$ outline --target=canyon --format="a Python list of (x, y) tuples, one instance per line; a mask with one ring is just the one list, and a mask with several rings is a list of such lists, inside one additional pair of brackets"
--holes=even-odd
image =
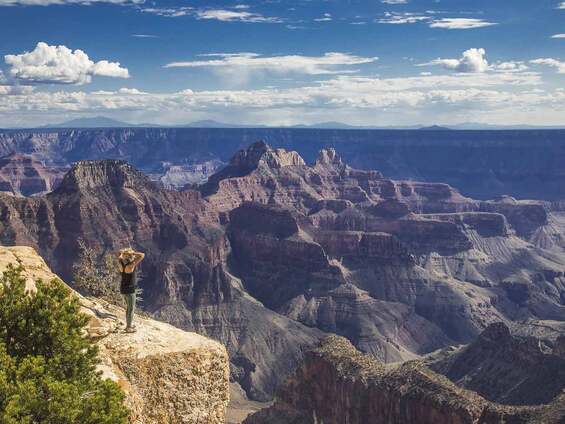
[(181, 328), (208, 336), (224, 343), (230, 353), (232, 378), (239, 382), (252, 398), (265, 401), (271, 397), (277, 381), (287, 375), (301, 356), (301, 347), (315, 345), (319, 332), (265, 308), (244, 290), (241, 280), (230, 273), (227, 265), (230, 247), (214, 208), (202, 199), (200, 193), (190, 190), (179, 192), (160, 188), (146, 176), (123, 161), (79, 161), (56, 190), (46, 195), (26, 198), (7, 195), (0, 196), (0, 237), (2, 245), (26, 245), (35, 248), (53, 269), (66, 281), (72, 282), (72, 267), (78, 258), (80, 238), (101, 255), (128, 245), (136, 246), (148, 254), (141, 269), (140, 281), (144, 308), (156, 318)]
[(16, 153), (11, 154), (0, 158), (0, 191), (10, 193), (14, 195), (27, 196), (37, 194), (42, 194), (51, 191), (56, 188), (69, 168), (66, 166), (50, 166), (43, 162), (34, 158), (32, 155), (27, 155)]
[(32, 155), (39, 160), (67, 167), (79, 160), (122, 159), (157, 179), (169, 173), (164, 183), (185, 184), (204, 172), (209, 177), (210, 160), (213, 168), (219, 163), (227, 163), (235, 152), (258, 140), (264, 140), (274, 147), (297, 151), (309, 163), (313, 163), (320, 149), (335, 148), (349, 164), (360, 169), (377, 169), (391, 178), (431, 182), (444, 182), (456, 187), (466, 196), (486, 200), (502, 195), (509, 195), (520, 199), (561, 200), (565, 198), (565, 176), (561, 166), (565, 153), (565, 138), (562, 130), (476, 130), (472, 131), (412, 130), (346, 130), (271, 128), (134, 128), (78, 129), (59, 129), (0, 130), (0, 157), (15, 153)]
[[(41, 137), (3, 134), (1, 144), (7, 153), (15, 144), (28, 155), (59, 157), (59, 167), (87, 153), (100, 157), (75, 162), (52, 192), (26, 197), (0, 193), (0, 244), (33, 246), (59, 276), (72, 285), (72, 267), (77, 258), (80, 238), (101, 256), (128, 245), (147, 253), (140, 274), (144, 310), (157, 319), (216, 340), (227, 346), (231, 364), (231, 378), (253, 400), (268, 401), (277, 393), (274, 406), (248, 419), (251, 424), (284, 410), (298, 417), (296, 422), (344, 422), (345, 416), (315, 404), (324, 388), (335, 391), (336, 405), (353, 401), (358, 390), (367, 390), (375, 398), (358, 398), (355, 410), (367, 411), (361, 402), (375, 403), (370, 416), (393, 422), (413, 423), (419, 414), (431, 423), (500, 422), (499, 411), (511, 417), (527, 396), (518, 388), (508, 394), (512, 377), (489, 390), (480, 369), (485, 351), (493, 368), (510, 357), (531, 355), (506, 328), (536, 335), (536, 342), (554, 350), (561, 327), (556, 324), (565, 320), (565, 215), (559, 201), (517, 199), (510, 196), (473, 199), (445, 182), (431, 182), (389, 177), (385, 170), (355, 168), (333, 148), (322, 149), (313, 157), (258, 141), (239, 150), (230, 159), (218, 156), (226, 164), (199, 185), (190, 184), (175, 190), (145, 175), (152, 162), (171, 147), (170, 131), (186, 134), (183, 130), (99, 130), (96, 145), (81, 131), (74, 130), (65, 151), (59, 147), (59, 132), (45, 132), (53, 137), (48, 144)], [(553, 388), (530, 400), (552, 415), (562, 379)], [(547, 365), (536, 384), (543, 385), (560, 360), (543, 350), (536, 353)], [(160, 132), (162, 143), (151, 152), (140, 135)], [(402, 417), (384, 411), (383, 398), (400, 407)], [(430, 403), (424, 405), (418, 396), (428, 397), (421, 387), (433, 389)], [(533, 360), (523, 373), (534, 374), (539, 361)], [(493, 347), (487, 343), (496, 329), (505, 337), (494, 337)], [(181, 158), (197, 152), (174, 150)], [(337, 398), (341, 386), (349, 398)], [(324, 376), (323, 384), (314, 382), (316, 374)], [(104, 155), (125, 157), (127, 161), (108, 158)], [(411, 386), (415, 397), (404, 395)], [(329, 333), (345, 337), (325, 339)], [(311, 397), (292, 395), (312, 392)], [(539, 331), (539, 327), (558, 329)]]
[(478, 393), (489, 400), (510, 405), (548, 404), (560, 394), (565, 386), (565, 357), (563, 353), (565, 339), (561, 333), (558, 337), (541, 340), (536, 337), (525, 337), (512, 333), (508, 327), (501, 323), (497, 323), (490, 326), (474, 341), (469, 345), (442, 350), (426, 358), (426, 364), (433, 370), (444, 375), (461, 386)]
[[(562, 393), (549, 403), (537, 406), (519, 407), (504, 405), (491, 402), (471, 391), (460, 388), (441, 375), (437, 374), (418, 361), (412, 361), (388, 368), (374, 358), (361, 354), (345, 339), (332, 335), (317, 348), (307, 353), (304, 361), (294, 374), (279, 391), (274, 404), (248, 417), (243, 424), (313, 424), (321, 422), (331, 424), (349, 423), (358, 424), (373, 422), (408, 424), (457, 424), (462, 423), (475, 424), (560, 424), (565, 418), (565, 397)], [(491, 331), (489, 326), (485, 332)]]

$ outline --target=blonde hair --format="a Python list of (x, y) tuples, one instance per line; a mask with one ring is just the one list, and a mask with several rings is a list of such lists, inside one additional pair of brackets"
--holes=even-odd
[(128, 248), (123, 248), (119, 250), (119, 256), (122, 257), (127, 260), (128, 263), (133, 261), (135, 252), (131, 247), (126, 247)]

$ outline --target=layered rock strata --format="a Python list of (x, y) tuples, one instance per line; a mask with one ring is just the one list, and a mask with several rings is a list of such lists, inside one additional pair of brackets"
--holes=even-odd
[[(532, 244), (532, 233), (558, 236), (563, 230), (557, 225), (549, 227), (553, 214), (540, 202), (517, 201), (506, 197), (485, 203), (466, 198), (447, 185), (388, 180), (380, 172), (351, 169), (332, 149), (322, 151), (313, 167), (291, 162), (273, 167), (261, 165), (260, 153), (276, 156), (282, 154), (263, 143), (256, 143), (240, 154), (203, 189), (204, 198), (223, 214), (231, 247), (230, 263), (249, 293), (271, 308), (307, 325), (346, 336), (359, 348), (386, 361), (407, 359), (452, 343), (470, 342), (492, 322), (529, 318), (560, 319), (564, 316), (562, 271), (565, 266), (563, 250), (545, 251), (541, 243)], [(240, 168), (241, 157), (254, 159)]]
[(43, 193), (51, 191), (58, 186), (64, 175), (68, 171), (68, 167), (48, 164), (36, 159), (31, 155), (26, 155), (17, 153), (13, 153), (7, 156), (0, 157), (0, 191), (10, 193), (21, 196), (26, 196)]
[(544, 341), (534, 337), (521, 337), (512, 335), (508, 327), (501, 322), (490, 326), (471, 344), (457, 349), (451, 348), (426, 361), (433, 370), (444, 375), (461, 387), (474, 391), (490, 400), (505, 404), (522, 405), (533, 405), (549, 403), (559, 395), (565, 387), (565, 359), (562, 355), (563, 339), (559, 337), (551, 346), (547, 346)]
[(298, 152), (309, 163), (313, 162), (321, 149), (335, 148), (349, 164), (362, 169), (377, 169), (391, 178), (431, 182), (443, 182), (459, 189), (467, 196), (480, 199), (491, 199), (500, 195), (510, 195), (522, 199), (565, 200), (565, 173), (562, 166), (565, 148), (563, 132), (554, 130), (516, 131), (496, 131), (343, 130), (286, 128), (118, 128), (114, 129), (37, 129), (0, 131), (0, 156), (15, 153), (33, 153), (41, 160), (57, 161), (69, 165), (78, 160), (123, 159), (146, 172), (155, 172), (163, 162), (181, 166), (186, 159), (194, 157), (202, 163), (213, 157), (225, 162), (238, 150), (257, 140), (266, 139), (272, 146)]
[(380, 423), (417, 424), (532, 424), (536, 423), (557, 424), (565, 420), (564, 399), (558, 397), (552, 404), (538, 407), (512, 407), (491, 403), (473, 392), (459, 388), (451, 382), (418, 362), (410, 362), (390, 368), (368, 356), (360, 353), (345, 339), (333, 336), (324, 341), (320, 347), (306, 354), (305, 361), (278, 392), (274, 405), (252, 415), (245, 420), (243, 424), (313, 424), (318, 423), (337, 424), (346, 423), (355, 424)]
[(259, 141), (240, 152), (201, 189), (164, 190), (124, 161), (81, 161), (66, 175), (59, 188), (47, 195), (26, 199), (0, 195), (0, 240), (5, 244), (23, 244), (36, 247), (59, 274), (68, 280), (78, 253), (79, 236), (100, 255), (130, 245), (148, 254), (141, 266), (140, 285), (144, 292), (144, 308), (156, 318), (221, 341), (230, 351), (233, 378), (254, 400), (267, 400), (301, 359), (304, 351), (315, 344), (325, 331), (346, 336), (358, 348), (387, 363), (411, 359), (449, 345), (470, 343), (489, 325), (496, 322), (556, 321), (565, 320), (565, 241), (565, 218), (553, 206), (504, 198), (488, 202), (472, 200), (446, 184), (393, 180), (376, 171), (353, 169), (331, 148), (320, 152), (314, 165), (308, 165), (296, 153), (279, 150)]
[(217, 211), (201, 198), (200, 193), (190, 190), (181, 192), (162, 189), (124, 161), (81, 161), (67, 174), (57, 189), (47, 195), (28, 198), (0, 195), (0, 239), (3, 244), (31, 246), (38, 250), (51, 266), (67, 281), (72, 280), (73, 266), (80, 251), (78, 242), (81, 238), (98, 254), (112, 253), (123, 247), (134, 246), (147, 254), (141, 266), (139, 279), (145, 309), (157, 318), (189, 331), (194, 331), (220, 341), (228, 348), (232, 362), (232, 378), (240, 383), (250, 396), (263, 401), (270, 398), (278, 381), (286, 377), (301, 357), (302, 348), (316, 344), (319, 332), (265, 308), (244, 290), (240, 280), (229, 272), (228, 259), (231, 247), (220, 224)]

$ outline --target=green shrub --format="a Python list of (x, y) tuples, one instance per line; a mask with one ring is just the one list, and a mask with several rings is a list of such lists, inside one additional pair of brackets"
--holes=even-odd
[(48, 283), (36, 281), (37, 292), (26, 293), (22, 267), (9, 266), (0, 279), (0, 424), (124, 424), (128, 422), (128, 412), (124, 404), (124, 394), (114, 382), (102, 379), (95, 366), (99, 363), (97, 347), (85, 336), (84, 328), (89, 318), (81, 313), (78, 301), (64, 284), (56, 279)]
[(100, 259), (94, 250), (88, 246), (81, 238), (78, 241), (80, 253), (77, 260), (73, 267), (73, 288), (82, 294), (88, 296), (93, 296), (119, 306), (124, 306), (122, 297), (119, 291), (120, 275), (118, 271), (118, 261), (115, 255), (107, 254)]

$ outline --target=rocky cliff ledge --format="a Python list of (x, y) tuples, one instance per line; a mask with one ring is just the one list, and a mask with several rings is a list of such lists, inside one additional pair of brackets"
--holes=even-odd
[(413, 361), (394, 367), (386, 366), (372, 358), (357, 351), (346, 339), (336, 336), (330, 336), (317, 348), (306, 354), (304, 363), (279, 391), (274, 405), (252, 415), (245, 420), (243, 424), (363, 424), (372, 423), (395, 424), (555, 424), (563, 422), (563, 397), (557, 397), (551, 404), (537, 407), (515, 407), (499, 405), (488, 401), (475, 393), (458, 387), (442, 376), (435, 373), (420, 362)]
[(503, 322), (491, 324), (472, 344), (458, 348), (450, 347), (429, 356), (426, 361), (427, 365), (436, 372), (446, 376), (458, 386), (474, 391), (489, 400), (510, 405), (536, 405), (549, 403), (565, 390), (565, 357), (561, 356), (565, 339), (561, 338), (554, 341), (551, 349), (546, 342), (534, 337), (522, 337), (512, 334), (510, 330)]
[[(137, 424), (202, 424), (225, 423), (225, 414), (229, 396), (229, 366), (227, 352), (221, 344), (196, 334), (183, 331), (170, 325), (146, 318), (137, 318), (138, 331), (134, 334), (126, 334), (118, 328), (125, 311), (95, 298), (81, 298), (82, 311), (91, 317), (87, 330), (89, 335), (97, 340), (102, 361), (100, 368), (104, 376), (117, 382), (126, 394), (126, 401), (132, 412), (131, 422)], [(28, 288), (33, 289), (35, 279), (50, 280), (57, 277), (34, 250), (28, 247), (0, 247), (0, 273), (7, 268), (7, 264), (21, 262), (25, 268), (25, 274), (28, 279)]]

